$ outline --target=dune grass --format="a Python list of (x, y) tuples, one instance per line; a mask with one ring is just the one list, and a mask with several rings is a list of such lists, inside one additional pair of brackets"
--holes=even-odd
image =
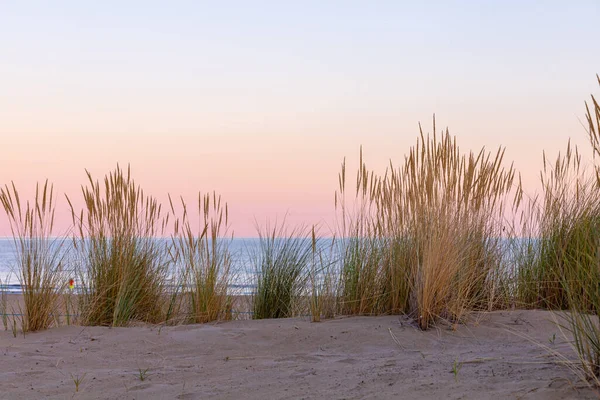
[(534, 242), (524, 243), (527, 247), (526, 255), (518, 267), (519, 271), (518, 290), (524, 297), (521, 302), (553, 309), (566, 309), (570, 307), (569, 294), (570, 289), (565, 285), (581, 285), (577, 274), (586, 270), (590, 272), (597, 267), (595, 256), (597, 248), (596, 238), (600, 221), (600, 194), (595, 177), (581, 167), (581, 155), (576, 147), (572, 147), (569, 142), (565, 154), (559, 154), (554, 163), (548, 162), (545, 156), (541, 179), (543, 190), (541, 201), (534, 199), (536, 232)]
[(73, 240), (75, 248), (81, 256), (78, 267), (81, 291), (78, 297), (79, 322), (84, 325), (123, 326), (133, 321), (156, 323), (164, 321), (165, 315), (166, 283), (169, 262), (165, 242), (156, 240), (162, 233), (169, 219), (161, 216), (161, 207), (153, 197), (147, 196), (131, 177), (129, 167), (126, 172), (118, 167), (106, 176), (102, 185), (87, 172), (88, 186), (81, 186), (85, 207), (78, 213), (69, 198), (76, 234)]
[(310, 279), (310, 264), (313, 251), (313, 242), (312, 231), (304, 227), (296, 227), (290, 230), (286, 227), (285, 220), (281, 224), (275, 223), (272, 228), (268, 223), (265, 228), (257, 228), (259, 239), (258, 248), (248, 250), (248, 255), (254, 273), (255, 287), (252, 297), (252, 319), (281, 318), (291, 317), (298, 314), (298, 309), (301, 305), (301, 299), (307, 296), (307, 285)]
[(402, 166), (396, 170), (391, 164), (382, 177), (367, 169), (361, 154), (356, 186), (354, 208), (348, 212), (345, 191), (345, 163), (339, 178), (340, 184), (335, 203), (342, 215), (342, 236), (346, 238), (342, 252), (341, 295), (342, 309), (349, 314), (410, 313), (424, 330), (437, 318), (444, 318), (454, 321), (460, 320), (463, 314), (471, 309), (493, 308), (496, 271), (500, 269), (502, 229), (506, 200), (512, 191), (515, 172), (512, 166), (506, 168), (502, 167), (504, 150), (500, 149), (494, 154), (486, 152), (463, 154), (446, 129), (437, 140), (434, 120), (434, 134), (425, 136), (422, 130), (416, 146), (411, 149)]
[[(553, 285), (554, 293), (553, 304), (569, 311), (561, 314), (564, 322), (563, 327), (573, 335), (573, 346), (579, 358), (581, 370), (590, 383), (600, 387), (600, 203), (600, 165), (596, 164), (595, 177), (579, 171), (579, 157), (577, 155), (573, 167), (575, 179), (563, 173), (558, 162), (551, 180), (556, 185), (549, 185), (552, 189), (553, 198), (557, 199), (548, 213), (552, 222), (549, 229), (548, 250), (542, 249), (542, 260), (550, 259), (555, 267), (560, 286)], [(600, 105), (592, 95), (591, 107), (586, 103), (589, 139), (594, 157), (600, 156)]]
[(586, 376), (597, 384), (600, 383), (600, 323), (599, 319), (600, 301), (600, 192), (593, 179), (587, 179), (582, 186), (578, 186), (577, 194), (571, 196), (568, 201), (562, 203), (562, 212), (556, 220), (549, 237), (544, 237), (542, 244), (540, 262), (549, 279), (556, 279), (541, 286), (548, 297), (547, 304), (551, 307), (569, 311), (560, 314), (564, 322), (563, 327), (573, 335), (573, 346), (581, 362), (581, 367)]
[(504, 149), (498, 149), (495, 154), (487, 152), (483, 149), (478, 153), (461, 154), (456, 142), (446, 129), (438, 142), (434, 132), (433, 138), (425, 138), (421, 132), (420, 144), (412, 149), (406, 163), (404, 179), (399, 175), (394, 187), (399, 187), (406, 196), (404, 213), (399, 220), (407, 222), (407, 230), (416, 240), (411, 266), (412, 286), (413, 293), (411, 311), (417, 311), (420, 328), (425, 328), (438, 316), (459, 322), (464, 312), (474, 309), (491, 309), (494, 294), (492, 280), (501, 266), (501, 245), (504, 202), (513, 189), (514, 168), (503, 168)]
[[(22, 205), (18, 190), (14, 184), (0, 188), (0, 200), (9, 220), (16, 256), (16, 274), (22, 289), (24, 310), (19, 310), (22, 317), (20, 324), (23, 332), (43, 330), (57, 324), (62, 290), (65, 288), (63, 258), (65, 253), (61, 248), (61, 240), (52, 238), (55, 210), (55, 198), (52, 185), (46, 181), (42, 186), (36, 185), (35, 197), (32, 203), (28, 201)], [(2, 314), (6, 315), (6, 304), (3, 298), (4, 310)]]
[[(198, 232), (193, 231), (185, 202), (181, 199), (183, 214), (181, 218), (175, 221), (174, 234), (172, 238), (172, 256), (177, 269), (179, 292), (172, 293), (184, 304), (178, 303), (173, 314), (184, 314), (184, 322), (199, 323), (231, 318), (232, 297), (228, 292), (228, 286), (231, 272), (231, 257), (228, 246), (231, 239), (227, 238), (227, 231), (228, 215), (227, 204), (222, 205), (220, 196), (215, 193), (198, 196), (198, 214), (202, 217)], [(172, 201), (171, 208), (175, 212)]]
[[(514, 299), (518, 307), (543, 307), (557, 311), (560, 329), (569, 333), (568, 339), (579, 359), (579, 366), (568, 363), (569, 368), (593, 385), (600, 386), (600, 322), (599, 318), (600, 296), (600, 175), (599, 165), (595, 164), (595, 172), (583, 166), (581, 152), (569, 142), (564, 153), (559, 154), (554, 162), (549, 162), (544, 153), (543, 168), (540, 175), (542, 187), (541, 195), (530, 199), (525, 216), (517, 250)], [(600, 107), (592, 95), (592, 108), (586, 104), (589, 137), (594, 158), (599, 156)]]
[(383, 266), (386, 246), (385, 232), (375, 217), (376, 181), (372, 172), (370, 176), (363, 159), (361, 147), (359, 162), (359, 167), (356, 180), (354, 201), (349, 204), (346, 186), (346, 161), (342, 162), (341, 171), (338, 177), (339, 186), (335, 196), (335, 206), (339, 213), (337, 251), (340, 261), (338, 292), (339, 300), (338, 313), (352, 315), (374, 315), (386, 312), (384, 305), (386, 292), (384, 287), (387, 277), (391, 283), (395, 277), (390, 275), (386, 276)]

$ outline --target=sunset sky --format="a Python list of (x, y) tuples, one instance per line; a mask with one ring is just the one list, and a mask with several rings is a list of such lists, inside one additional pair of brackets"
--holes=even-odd
[[(600, 72), (600, 1), (571, 1), (254, 1), (190, 2), (112, 1), (28, 1), (0, 2), (0, 185), (13, 181), (26, 194), (39, 181), (50, 179), (59, 193), (59, 227), (66, 230), (70, 221), (63, 192), (78, 200), (86, 169), (99, 179), (118, 164), (131, 164), (133, 175), (146, 191), (164, 201), (168, 193), (194, 201), (198, 192), (217, 190), (229, 204), (231, 226), (237, 236), (255, 236), (254, 223), (288, 216), (288, 223), (332, 224), (337, 175), (345, 156), (352, 172), (362, 143), (367, 164), (381, 173), (390, 159), (400, 163), (417, 136), (419, 120), (429, 131), (434, 112), (439, 129), (448, 126), (463, 150), (505, 146), (507, 166), (513, 160), (530, 191), (536, 191), (543, 150), (553, 158), (569, 139), (585, 147), (584, 102), (600, 91), (595, 74)], [(10, 234), (4, 215), (0, 219), (0, 236)]]

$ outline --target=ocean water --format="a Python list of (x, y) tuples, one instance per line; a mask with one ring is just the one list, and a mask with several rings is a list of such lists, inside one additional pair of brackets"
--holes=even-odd
[[(251, 254), (259, 248), (259, 239), (251, 239), (245, 238), (229, 240), (228, 245), (232, 260), (232, 264), (230, 269), (231, 275), (231, 287), (243, 292), (247, 292), (252, 289), (253, 273), (254, 268), (251, 264)], [(14, 242), (12, 238), (0, 238), (0, 280), (4, 289), (10, 292), (20, 292), (20, 287), (18, 277), (16, 273), (17, 257), (15, 250)], [(75, 262), (73, 261), (78, 255), (73, 251), (71, 239), (66, 239), (55, 244), (65, 249), (65, 263), (67, 274), (76, 277), (74, 268)], [(167, 239), (155, 239), (161, 241), (165, 244)]]
[[(251, 293), (254, 288), (255, 276), (255, 267), (252, 263), (252, 255), (260, 249), (260, 239), (253, 238), (228, 239), (228, 246), (232, 259), (230, 271), (230, 288), (233, 292), (246, 294)], [(17, 274), (15, 273), (16, 263), (16, 254), (14, 248), (14, 242), (12, 238), (0, 238), (0, 281), (4, 290), (17, 293), (21, 291)], [(75, 268), (77, 255), (73, 250), (71, 239), (55, 243), (65, 249), (66, 258), (64, 263), (67, 275), (76, 278)], [(322, 242), (325, 253), (328, 253), (328, 261), (333, 263), (334, 267), (339, 267), (340, 257), (334, 256), (335, 248), (330, 250), (331, 240), (327, 239)], [(512, 265), (510, 245), (510, 241), (502, 240), (501, 245), (505, 259), (503, 264), (510, 269)], [(155, 239), (165, 245), (169, 239)]]

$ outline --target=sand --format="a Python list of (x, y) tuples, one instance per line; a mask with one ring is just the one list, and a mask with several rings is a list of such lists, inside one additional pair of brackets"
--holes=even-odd
[[(422, 333), (404, 316), (352, 317), (312, 323), (305, 319), (251, 320), (187, 326), (114, 328), (66, 326), (14, 338), (11, 332), (0, 331), (0, 399), (213, 399), (384, 399), (388, 398), (509, 399), (537, 399), (598, 398), (597, 393), (588, 388), (568, 368), (553, 361), (546, 351), (523, 335), (572, 357), (572, 351), (552, 321), (552, 314), (546, 311), (491, 312), (453, 331), (446, 325)], [(84, 377), (77, 393), (72, 376)], [(452, 370), (456, 360), (463, 363), (456, 377)], [(144, 381), (140, 380), (140, 371), (147, 370)], [(557, 337), (552, 345), (549, 340), (555, 332)]]

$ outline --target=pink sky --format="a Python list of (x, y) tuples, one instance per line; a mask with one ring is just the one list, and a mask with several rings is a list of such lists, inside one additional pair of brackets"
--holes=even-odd
[[(255, 236), (254, 221), (281, 219), (287, 212), (289, 224), (332, 224), (334, 212), (334, 196), (340, 164), (345, 156), (353, 172), (363, 144), (366, 163), (381, 173), (391, 158), (398, 164), (416, 140), (419, 120), (430, 131), (432, 114), (436, 113), (439, 129), (448, 125), (463, 150), (506, 146), (506, 162), (514, 161), (530, 192), (536, 189), (543, 149), (553, 158), (571, 136), (575, 143), (586, 145), (583, 102), (599, 90), (594, 76), (600, 67), (600, 53), (591, 51), (598, 37), (597, 2), (579, 2), (576, 7), (557, 3), (548, 6), (542, 19), (537, 8), (513, 1), (472, 11), (470, 7), (439, 4), (430, 11), (419, 4), (401, 7), (397, 4), (326, 6), (308, 2), (301, 10), (289, 5), (225, 8), (188, 4), (178, 10), (149, 6), (143, 15), (118, 3), (87, 5), (74, 3), (68, 9), (40, 4), (35, 9), (22, 5), (1, 6), (0, 35), (13, 38), (0, 44), (3, 61), (0, 65), (0, 185), (14, 181), (24, 193), (46, 178), (54, 182), (59, 198), (59, 228), (67, 229), (70, 219), (62, 192), (81, 199), (79, 186), (86, 181), (85, 167), (99, 179), (117, 165), (131, 164), (133, 176), (147, 192), (165, 201), (167, 193), (194, 201), (198, 192), (218, 191), (229, 204), (231, 225), (237, 237)], [(4, 215), (0, 219), (0, 236), (9, 234)]]

